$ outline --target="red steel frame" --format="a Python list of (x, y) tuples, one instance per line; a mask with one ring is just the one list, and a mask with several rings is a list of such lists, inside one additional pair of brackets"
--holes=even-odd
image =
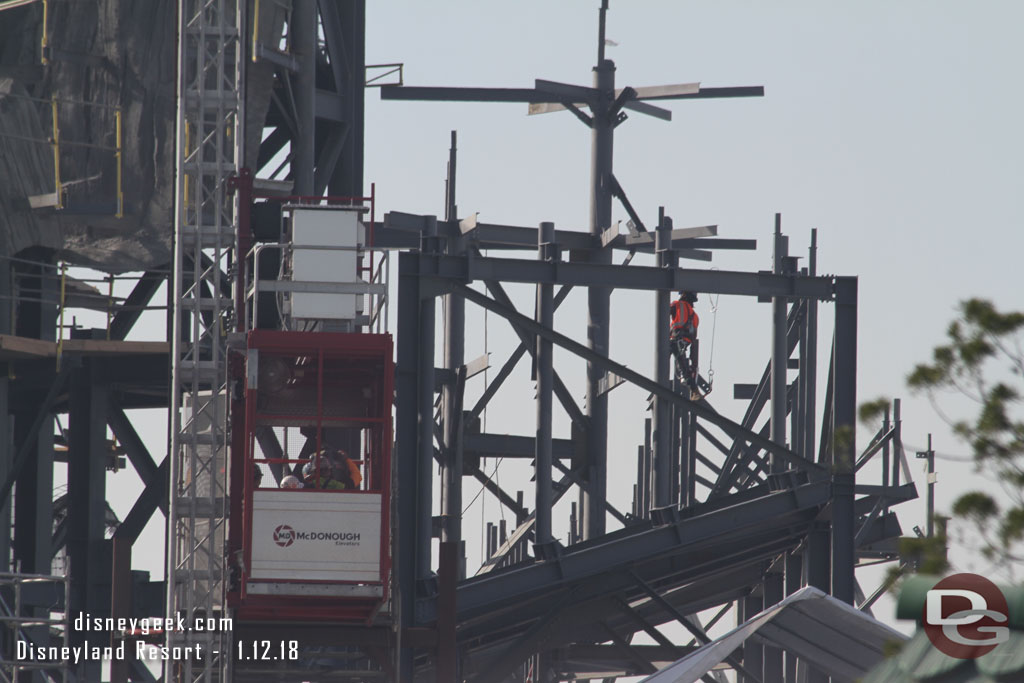
[[(258, 426), (310, 424), (310, 415), (259, 412), (258, 391), (246, 384), (245, 357), (234, 353), (231, 366), (232, 378), (239, 389), (232, 394), (232, 454), (244, 454), (231, 459), (229, 550), (236, 575), (227, 597), (239, 620), (368, 622), (389, 599), (391, 567), (390, 516), (393, 376), (394, 372), (392, 339), (389, 334), (311, 332), (256, 330), (247, 334), (247, 349), (258, 349), (261, 358), (288, 358), (304, 363), (306, 373), (315, 362), (315, 389), (305, 380), (297, 390), (316, 392), (316, 411), (312, 425), (328, 428), (339, 423), (368, 430), (366, 461), (365, 491), (336, 491), (333, 495), (362, 495), (379, 492), (381, 499), (380, 577), (373, 585), (381, 585), (382, 597), (311, 597), (252, 594), (247, 589), (250, 584), (252, 508), (254, 481), (255, 432)], [(370, 381), (373, 397), (364, 400), (361, 416), (324, 415), (324, 393), (336, 392), (340, 395), (357, 380), (365, 387), (367, 381), (365, 368), (373, 368)], [(304, 581), (300, 583), (343, 584), (347, 582)], [(294, 582), (284, 576), (273, 583)], [(303, 495), (303, 490), (288, 491), (288, 495)], [(285, 464), (286, 458), (277, 460), (260, 459)], [(356, 364), (364, 370), (353, 370)]]

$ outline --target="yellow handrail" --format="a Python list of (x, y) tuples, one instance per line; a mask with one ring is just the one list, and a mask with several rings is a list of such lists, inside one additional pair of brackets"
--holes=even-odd
[(117, 210), (116, 217), (121, 219), (124, 215), (123, 171), (122, 119), (122, 111), (119, 107), (115, 112), (116, 132), (116, 152), (117, 174)]
[(254, 0), (253, 30), (252, 39), (251, 61), (255, 64), (258, 60), (257, 52), (258, 40), (259, 23), (260, 9), (260, 0)]
[(46, 66), (49, 62), (47, 57), (48, 41), (47, 36), (48, 14), (48, 0), (42, 0), (43, 9), (42, 16), (41, 56), (41, 63)]

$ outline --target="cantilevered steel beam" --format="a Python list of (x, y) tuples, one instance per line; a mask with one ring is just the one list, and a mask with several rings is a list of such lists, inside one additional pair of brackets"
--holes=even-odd
[(572, 262), (559, 262), (556, 267), (552, 264), (522, 259), (459, 257), (431, 254), (429, 258), (413, 254), (422, 261), (419, 265), (421, 276), (461, 282), (484, 281), (563, 284), (588, 287), (597, 282), (605, 282), (611, 287), (621, 289), (653, 290), (662, 289), (674, 291), (686, 290), (744, 296), (781, 296), (833, 300), (834, 277), (779, 276), (769, 272), (757, 273), (718, 270), (664, 269), (648, 266), (625, 266)]

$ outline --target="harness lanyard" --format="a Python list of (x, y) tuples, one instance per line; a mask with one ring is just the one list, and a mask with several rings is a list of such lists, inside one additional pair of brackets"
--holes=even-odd
[(715, 295), (712, 305), (713, 324), (712, 328), (711, 347), (709, 355), (708, 386), (713, 386), (714, 379), (713, 358), (715, 343), (715, 334), (717, 322), (718, 302), (720, 295)]

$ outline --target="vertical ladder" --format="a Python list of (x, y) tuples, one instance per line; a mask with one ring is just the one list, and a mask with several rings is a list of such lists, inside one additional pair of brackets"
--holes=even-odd
[[(189, 627), (200, 620), (227, 616), (225, 605), (227, 570), (225, 555), (227, 512), (227, 446), (226, 337), (231, 324), (232, 300), (224, 291), (230, 255), (236, 240), (237, 210), (227, 191), (227, 180), (238, 173), (244, 141), (241, 89), (243, 63), (239, 38), (242, 33), (244, 3), (236, 0), (179, 0), (175, 252), (173, 280), (172, 397), (167, 573), (167, 616), (181, 615)], [(170, 661), (164, 680), (187, 682), (230, 681), (230, 633), (225, 630), (190, 630), (165, 634), (168, 647), (200, 646), (205, 658)]]

